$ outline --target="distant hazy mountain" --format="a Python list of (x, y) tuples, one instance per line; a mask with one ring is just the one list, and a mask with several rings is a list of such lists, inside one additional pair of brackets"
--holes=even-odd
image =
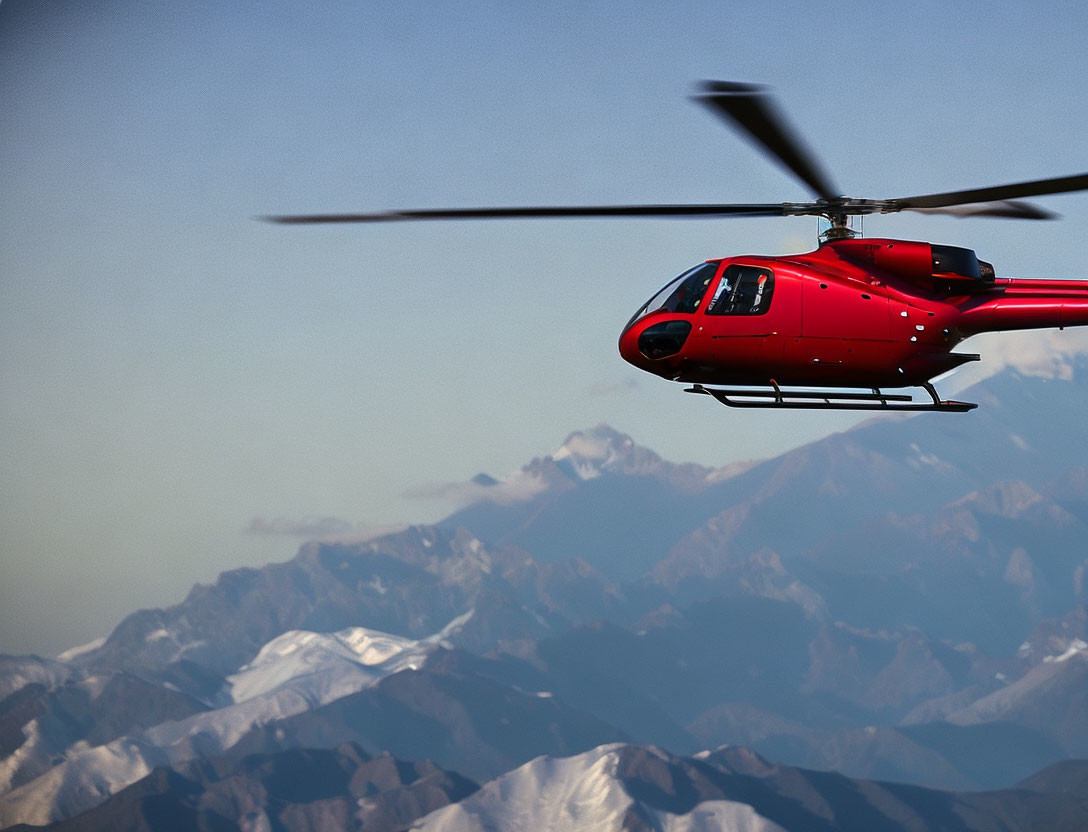
[[(525, 548), (541, 561), (558, 561), (579, 557), (614, 579), (633, 579), (649, 569), (679, 535), (710, 515), (723, 499), (718, 486), (750, 466), (741, 464), (719, 469), (667, 462), (629, 438), (604, 425), (571, 434), (553, 455), (532, 461), (507, 479), (477, 493), (477, 501), (440, 524), (446, 528), (467, 527), (486, 541)], [(505, 495), (520, 495), (516, 501)]]
[(78, 655), (73, 661), (77, 666), (103, 670), (127, 669), (186, 688), (179, 668), (196, 665), (223, 677), (251, 659), (267, 642), (291, 630), (332, 632), (359, 625), (412, 638), (424, 637), (473, 608), (477, 612), (453, 638), (456, 644), (484, 652), (505, 641), (532, 638), (573, 623), (606, 615), (622, 601), (620, 589), (582, 561), (542, 565), (521, 549), (487, 545), (465, 530), (417, 527), (364, 544), (306, 544), (294, 560), (257, 569), (241, 569), (223, 573), (213, 586), (197, 585), (183, 603), (167, 609), (138, 611), (125, 619), (101, 646)]
[(1076, 639), (1061, 655), (1047, 657), (1017, 680), (947, 715), (946, 720), (955, 725), (975, 725), (997, 722), (1014, 724), (1035, 730), (1072, 749), (1088, 749), (1088, 644)]
[[(682, 755), (724, 745), (746, 745), (777, 761), (859, 777), (963, 790), (1006, 786), (1065, 758), (1088, 756), (1088, 435), (1079, 424), (1088, 408), (1088, 366), (1078, 366), (1072, 380), (1039, 379), (1007, 372), (964, 394), (984, 403), (974, 414), (881, 418), (771, 459), (719, 469), (669, 462), (605, 425), (571, 434), (554, 452), (501, 479), (480, 475), (454, 488), (468, 504), (446, 521), (362, 542), (310, 542), (289, 562), (227, 572), (171, 608), (133, 612), (105, 640), (51, 659), (0, 656), (0, 823), (58, 821), (96, 805), (160, 767), (194, 765), (355, 742), (370, 755), (386, 749), (401, 759), (428, 759), (483, 783), (542, 754), (562, 758), (613, 741), (658, 746)], [(721, 807), (735, 823), (781, 823), (757, 807), (755, 816)]]
[[(669, 463), (635, 444), (632, 439), (603, 426), (571, 435), (552, 456), (534, 460), (507, 479), (512, 482), (536, 481), (540, 487), (509, 489), (523, 499), (486, 499), (487, 488), (476, 491), (477, 503), (451, 516), (444, 524), (470, 528), (485, 541), (520, 545), (542, 561), (580, 556), (612, 578), (631, 579), (667, 560), (653, 571), (662, 582), (718, 574), (737, 554), (771, 548), (785, 557), (892, 513), (905, 516), (938, 508), (992, 483), (1015, 479), (1042, 490), (1073, 467), (1088, 464), (1088, 440), (1079, 417), (1088, 405), (1088, 385), (1081, 383), (1087, 364), (1071, 382), (1031, 377), (1008, 371), (963, 394), (985, 402), (979, 410), (963, 416), (879, 419), (764, 462), (717, 469)], [(1083, 501), (1088, 489), (1082, 477), (1079, 494)]]

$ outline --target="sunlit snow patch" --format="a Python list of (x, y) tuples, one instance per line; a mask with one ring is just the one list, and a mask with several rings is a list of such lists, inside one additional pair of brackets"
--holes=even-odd
[[(622, 744), (604, 745), (574, 757), (565, 758), (539, 757), (485, 785), (477, 792), (459, 803), (439, 809), (417, 822), (411, 829), (423, 832), (483, 832), (487, 830), (532, 830), (536, 832), (566, 832), (570, 830), (591, 830), (595, 832), (622, 832), (635, 802), (617, 775)], [(641, 805), (641, 815), (654, 818), (652, 828), (667, 832), (783, 832), (781, 827), (756, 813), (752, 806), (723, 800), (699, 803), (688, 813), (679, 815)]]
[(65, 663), (35, 656), (0, 656), (0, 701), (30, 684), (40, 684), (49, 691), (80, 675)]
[(289, 683), (294, 687), (304, 686), (321, 702), (370, 686), (386, 676), (408, 669), (420, 669), (430, 654), (439, 646), (448, 646), (448, 638), (471, 618), (473, 610), (450, 622), (442, 631), (422, 640), (415, 640), (361, 627), (350, 628), (329, 634), (300, 630), (290, 631), (267, 643), (252, 661), (227, 679), (232, 702), (239, 703), (268, 694)]
[(1076, 654), (1088, 651), (1088, 643), (1080, 639), (1073, 639), (1065, 651), (1059, 655), (1048, 655), (1042, 660), (1047, 663), (1062, 662), (1067, 661)]
[(100, 637), (88, 643), (68, 649), (57, 656), (57, 660), (63, 662), (69, 662), (80, 656), (98, 649), (104, 645), (106, 641), (106, 637)]
[(422, 668), (430, 654), (449, 644), (448, 639), (473, 616), (471, 609), (432, 636), (418, 641), (359, 627), (328, 634), (291, 630), (265, 645), (254, 660), (228, 679), (231, 704), (179, 720), (164, 722), (135, 735), (122, 737), (98, 747), (73, 747), (65, 760), (41, 776), (4, 795), (0, 805), (0, 828), (19, 823), (42, 825), (85, 811), (143, 776), (157, 765), (176, 765), (201, 753), (212, 756), (233, 746), (253, 728), (293, 716), (371, 686), (402, 670)]
[(166, 761), (157, 758), (155, 751), (123, 738), (102, 746), (83, 749), (80, 753), (27, 784), (6, 794), (0, 804), (0, 828), (20, 823), (42, 826), (68, 817), (95, 806), (125, 786), (148, 775), (154, 766)]
[(552, 456), (553, 461), (559, 463), (564, 461), (570, 472), (583, 481), (600, 477), (602, 470), (621, 463), (625, 455), (635, 446), (632, 440), (602, 425), (589, 431), (572, 433), (564, 443)]

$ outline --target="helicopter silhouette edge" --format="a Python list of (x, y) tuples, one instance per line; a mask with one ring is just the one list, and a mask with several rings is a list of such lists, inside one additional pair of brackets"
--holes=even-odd
[[(792, 203), (504, 207), (406, 210), (373, 213), (284, 215), (263, 218), (281, 224), (365, 223), (434, 220), (626, 217), (631, 218), (698, 218), (819, 216), (829, 223), (815, 252), (778, 256), (742, 255), (708, 260), (685, 271), (647, 301), (624, 327), (619, 340), (620, 356), (638, 368), (670, 380), (691, 384), (687, 392), (709, 395), (727, 406), (800, 409), (968, 411), (976, 404), (940, 399), (932, 379), (980, 356), (952, 351), (965, 338), (985, 332), (1088, 325), (1088, 281), (1002, 278), (970, 249), (914, 241), (858, 237), (850, 225), (852, 217), (906, 211), (957, 216), (1041, 220), (1057, 216), (1023, 198), (1088, 190), (1088, 173), (988, 187), (891, 199), (859, 199), (841, 195), (817, 159), (788, 124), (767, 87), (739, 82), (705, 81), (693, 98), (808, 187), (817, 199)], [(930, 398), (917, 402), (910, 393), (888, 391), (921, 388)]]

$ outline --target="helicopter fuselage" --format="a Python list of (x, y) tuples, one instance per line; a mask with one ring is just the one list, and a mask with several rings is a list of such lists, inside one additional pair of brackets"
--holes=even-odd
[[(860, 216), (906, 212), (1043, 221), (1057, 215), (1023, 198), (1088, 190), (1088, 173), (889, 199), (853, 198), (841, 191), (783, 118), (767, 88), (743, 82), (704, 81), (695, 100), (736, 129), (805, 185), (816, 198), (805, 202), (532, 206), (419, 209), (357, 213), (282, 215), (266, 218), (277, 223), (302, 224), (622, 217), (643, 219), (816, 216), (828, 221), (824, 245), (810, 253), (779, 257), (736, 257), (707, 261), (676, 278), (642, 307), (628, 323), (620, 337), (619, 352), (631, 364), (662, 377), (693, 384), (689, 392), (706, 394), (731, 407), (968, 411), (977, 405), (940, 399), (930, 380), (978, 356), (951, 351), (967, 336), (986, 331), (1082, 325), (1088, 323), (1088, 284), (1046, 280), (996, 279), (992, 267), (967, 249), (919, 242), (857, 238), (852, 222)], [(932, 402), (915, 402), (912, 394), (883, 392), (880, 388), (923, 387)], [(703, 384), (740, 385), (744, 388), (706, 388)], [(784, 390), (782, 385), (813, 389)]]
[(1088, 325), (1088, 282), (996, 278), (991, 266), (966, 249), (889, 239), (845, 239), (828, 242), (812, 253), (774, 257), (742, 256), (711, 260), (683, 274), (642, 307), (620, 336), (620, 353), (630, 364), (668, 379), (696, 384), (765, 385), (860, 388), (918, 386), (978, 356), (952, 352), (968, 336), (988, 331)]

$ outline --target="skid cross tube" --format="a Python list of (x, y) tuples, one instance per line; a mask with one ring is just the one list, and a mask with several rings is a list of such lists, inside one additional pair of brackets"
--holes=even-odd
[(894, 393), (884, 393), (878, 388), (871, 388), (871, 392), (852, 392), (833, 390), (784, 390), (774, 380), (770, 380), (771, 388), (740, 389), (736, 388), (708, 388), (698, 383), (684, 391), (711, 396), (725, 406), (740, 408), (831, 410), (918, 411), (941, 412), (966, 412), (977, 407), (974, 403), (940, 399), (932, 384), (926, 383), (921, 386), (931, 396), (932, 402), (916, 402), (910, 394)]

